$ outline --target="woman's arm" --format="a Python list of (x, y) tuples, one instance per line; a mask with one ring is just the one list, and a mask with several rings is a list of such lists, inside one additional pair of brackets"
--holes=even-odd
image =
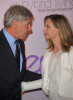
[(42, 79), (37, 80), (28, 82), (22, 82), (21, 84), (22, 92), (28, 91), (31, 90), (38, 89), (42, 87)]

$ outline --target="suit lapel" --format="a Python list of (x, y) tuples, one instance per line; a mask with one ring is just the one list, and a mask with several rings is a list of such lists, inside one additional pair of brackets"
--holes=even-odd
[[(0, 38), (1, 44), (3, 48), (4, 51), (5, 49), (5, 54), (6, 52), (9, 58), (10, 59), (12, 60), (10, 61), (16, 65), (18, 65), (16, 63), (15, 57), (8, 42), (5, 36), (4, 37), (3, 29), (0, 33)], [(24, 53), (24, 42), (20, 39), (19, 39), (21, 50), (22, 55), (23, 59), (22, 66), (22, 70), (23, 70), (26, 64), (26, 61)], [(17, 67), (18, 67), (19, 66), (17, 66)]]

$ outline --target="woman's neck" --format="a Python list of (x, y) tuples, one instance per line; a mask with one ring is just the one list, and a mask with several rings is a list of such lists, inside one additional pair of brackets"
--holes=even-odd
[(61, 44), (57, 42), (57, 44), (54, 44), (54, 47), (53, 52), (56, 53), (62, 49)]

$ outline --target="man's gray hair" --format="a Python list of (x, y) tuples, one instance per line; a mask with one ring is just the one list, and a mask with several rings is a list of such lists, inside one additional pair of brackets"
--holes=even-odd
[(10, 7), (6, 12), (4, 16), (4, 27), (10, 27), (14, 19), (15, 20), (16, 20), (20, 22), (23, 20), (27, 20), (29, 18), (33, 18), (33, 15), (30, 10), (25, 7), (21, 5), (14, 5), (10, 6)]

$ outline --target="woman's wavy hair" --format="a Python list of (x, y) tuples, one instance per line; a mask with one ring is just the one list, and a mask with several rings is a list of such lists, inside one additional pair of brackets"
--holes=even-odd
[[(62, 48), (63, 53), (64, 52), (69, 52), (71, 47), (72, 45), (73, 47), (73, 32), (69, 22), (67, 18), (63, 15), (54, 14), (52, 15), (46, 16), (44, 19), (44, 24), (46, 20), (51, 19), (52, 22), (56, 29), (57, 28), (59, 30), (59, 34)], [(54, 45), (52, 41), (53, 40), (48, 39), (47, 41), (49, 45), (48, 49), (51, 51), (54, 49)]]

